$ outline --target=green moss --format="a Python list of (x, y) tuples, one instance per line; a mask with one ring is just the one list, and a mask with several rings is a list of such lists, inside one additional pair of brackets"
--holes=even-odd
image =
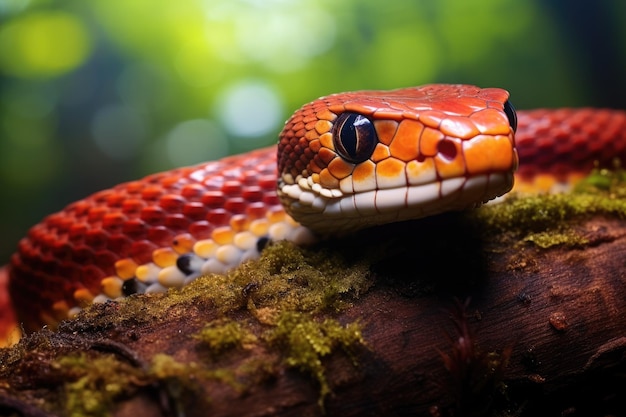
[(525, 196), (513, 195), (506, 198), (499, 204), (488, 205), (471, 214), (485, 224), (489, 233), (496, 234), (504, 233), (521, 237), (521, 241), (530, 242), (544, 248), (563, 244), (571, 246), (585, 245), (586, 241), (571, 230), (570, 222), (592, 216), (606, 216), (622, 219), (626, 218), (626, 175), (623, 170), (612, 171), (608, 170), (596, 170), (589, 177), (578, 184), (572, 192), (563, 193)]
[(257, 337), (251, 332), (243, 327), (242, 323), (226, 319), (219, 319), (213, 321), (205, 326), (198, 334), (194, 335), (195, 338), (201, 341), (204, 345), (208, 347), (212, 354), (217, 355), (229, 349), (237, 347), (245, 347), (249, 346), (257, 341)]
[(335, 320), (329, 319), (319, 322), (313, 319), (310, 315), (293, 312), (285, 312), (280, 315), (277, 325), (267, 333), (266, 340), (273, 345), (277, 345), (285, 350), (285, 363), (289, 366), (308, 372), (320, 383), (320, 405), (323, 404), (324, 397), (331, 392), (325, 373), (325, 369), (322, 362), (323, 357), (329, 355), (338, 347), (347, 351), (357, 345), (364, 345), (360, 324), (353, 323), (343, 326)]
[(235, 380), (233, 372), (227, 369), (207, 369), (194, 362), (183, 363), (166, 354), (156, 354), (149, 365), (144, 369), (119, 360), (113, 355), (105, 355), (95, 356), (82, 353), (60, 357), (52, 366), (62, 377), (65, 382), (62, 391), (64, 395), (63, 403), (67, 415), (74, 417), (97, 417), (110, 415), (120, 399), (131, 395), (144, 386), (160, 384), (172, 401), (172, 405), (180, 404), (184, 396), (199, 389), (198, 381), (210, 379), (225, 383), (236, 389), (242, 388)]
[(176, 391), (182, 391), (186, 390), (191, 391), (196, 388), (192, 385), (192, 381), (201, 380), (215, 380), (229, 385), (235, 389), (241, 389), (241, 385), (236, 381), (233, 371), (223, 368), (207, 369), (200, 364), (193, 362), (179, 362), (169, 355), (160, 353), (153, 356), (148, 375), (160, 381), (166, 382), (173, 386), (177, 387)]
[(533, 243), (541, 248), (546, 249), (553, 246), (557, 246), (561, 245), (571, 247), (576, 247), (583, 246), (588, 243), (588, 240), (572, 231), (566, 231), (561, 233), (556, 231), (554, 232), (545, 232), (529, 233), (524, 239), (524, 241)]
[(142, 377), (141, 370), (118, 360), (112, 355), (107, 355), (91, 358), (84, 354), (79, 354), (62, 357), (54, 365), (65, 375), (66, 382), (64, 386), (65, 406), (67, 415), (74, 417), (93, 416), (109, 416), (116, 399), (125, 394), (129, 394), (134, 390), (134, 386)]

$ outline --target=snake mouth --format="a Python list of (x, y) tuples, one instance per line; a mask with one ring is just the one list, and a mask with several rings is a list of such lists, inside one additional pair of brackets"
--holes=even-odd
[(297, 181), (293, 184), (280, 184), (279, 195), (290, 215), (301, 224), (322, 235), (341, 234), (373, 226), (389, 223), (421, 218), (449, 211), (456, 211), (477, 207), (512, 190), (514, 179), (512, 171), (500, 171), (467, 177), (456, 177), (423, 184), (374, 190), (339, 196), (329, 196), (302, 189)]

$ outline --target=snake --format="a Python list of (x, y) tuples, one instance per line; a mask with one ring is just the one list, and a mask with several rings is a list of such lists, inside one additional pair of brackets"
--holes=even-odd
[(327, 95), (302, 106), (287, 120), (275, 146), (196, 165), (155, 174), (99, 192), (71, 204), (32, 227), (20, 243), (8, 266), (9, 292), (17, 317), (27, 331), (55, 325), (91, 304), (119, 300), (134, 294), (157, 293), (187, 285), (198, 277), (212, 273), (223, 274), (242, 263), (259, 257), (269, 242), (288, 240), (302, 245), (372, 227), (476, 207), (509, 192), (515, 186), (534, 182), (567, 183), (589, 171), (594, 166), (611, 164), (614, 159), (626, 157), (626, 111), (593, 108), (515, 111), (505, 89), (452, 84), (432, 84), (386, 91), (360, 91)]

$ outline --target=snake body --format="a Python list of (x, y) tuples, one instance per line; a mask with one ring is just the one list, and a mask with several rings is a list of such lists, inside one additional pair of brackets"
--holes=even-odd
[(28, 331), (46, 324), (53, 326), (92, 302), (115, 300), (136, 293), (159, 292), (184, 285), (203, 274), (225, 272), (247, 260), (256, 258), (269, 241), (288, 239), (299, 244), (380, 224), (418, 218), (447, 211), (475, 207), (511, 190), (519, 161), (518, 180), (526, 182), (543, 175), (562, 182), (589, 169), (596, 160), (603, 164), (626, 155), (626, 116), (625, 112), (594, 109), (518, 112), (516, 117), (505, 90), (464, 85), (431, 85), (388, 91), (366, 91), (328, 95), (303, 106), (286, 122), (277, 146), (157, 174), (105, 190), (70, 205), (34, 226), (20, 243), (9, 265), (9, 291), (20, 321)]

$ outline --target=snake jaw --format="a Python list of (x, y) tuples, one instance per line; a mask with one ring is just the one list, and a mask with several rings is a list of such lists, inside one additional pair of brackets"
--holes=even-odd
[(278, 196), (285, 204), (287, 212), (297, 221), (321, 235), (339, 235), (376, 225), (426, 217), (446, 211), (460, 210), (477, 207), (510, 191), (513, 185), (513, 172), (497, 172), (474, 176), (470, 178), (461, 177), (445, 179), (440, 181), (404, 187), (389, 188), (333, 197), (328, 197), (310, 190), (302, 190), (298, 184), (285, 184), (279, 181)]

